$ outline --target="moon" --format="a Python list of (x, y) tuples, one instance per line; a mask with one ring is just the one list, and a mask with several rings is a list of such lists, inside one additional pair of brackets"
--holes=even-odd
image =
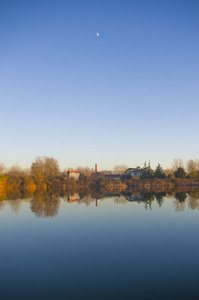
[(99, 34), (99, 33), (97, 32), (96, 34), (98, 38)]

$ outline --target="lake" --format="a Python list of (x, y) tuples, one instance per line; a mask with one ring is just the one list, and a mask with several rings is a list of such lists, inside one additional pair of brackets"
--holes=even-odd
[(173, 193), (145, 194), (137, 192), (125, 194), (110, 194), (101, 198), (88, 195), (81, 197), (77, 192), (63, 197), (54, 195), (42, 195), (28, 199), (9, 200), (0, 202), (0, 236), (1, 240), (0, 271), (0, 299), (117, 299), (199, 299), (199, 205), (198, 192), (186, 193)]

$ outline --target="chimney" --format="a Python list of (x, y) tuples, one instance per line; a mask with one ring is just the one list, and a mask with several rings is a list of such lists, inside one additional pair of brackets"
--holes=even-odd
[(97, 173), (97, 164), (95, 164), (95, 173)]

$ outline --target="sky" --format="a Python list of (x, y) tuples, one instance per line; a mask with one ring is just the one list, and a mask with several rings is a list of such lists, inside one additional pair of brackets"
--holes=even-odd
[(150, 161), (153, 168), (159, 163), (165, 168), (171, 167), (174, 158), (180, 158), (185, 162), (190, 159), (199, 159), (199, 35), (199, 0), (151, 0), (111, 1), (22, 0), (0, 0), (0, 161), (8, 167), (17, 164), (24, 168), (30, 167), (33, 161), (39, 156), (47, 156), (57, 158), (61, 168), (84, 166), (94, 167), (97, 162), (99, 170), (112, 168), (116, 165), (124, 164), (130, 167), (143, 166), (145, 161)]

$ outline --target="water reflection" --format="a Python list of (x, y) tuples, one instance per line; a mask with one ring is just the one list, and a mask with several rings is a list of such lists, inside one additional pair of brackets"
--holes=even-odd
[(181, 203), (185, 202), (185, 201), (187, 197), (187, 193), (185, 192), (179, 192), (175, 193), (175, 196), (174, 197)]
[[(187, 191), (182, 191), (156, 192), (145, 192), (131, 190), (119, 192), (120, 191), (112, 192), (103, 190), (93, 191), (92, 192), (87, 190), (87, 191), (67, 191), (63, 194), (50, 194), (45, 192), (37, 191), (33, 196), (32, 194), (20, 195), (17, 192), (15, 195), (12, 193), (8, 196), (12, 196), (11, 200), (4, 200), (0, 201), (0, 210), (3, 211), (7, 205), (10, 207), (12, 212), (17, 213), (20, 211), (21, 205), (24, 201), (30, 204), (30, 208), (32, 213), (34, 213), (36, 217), (43, 218), (53, 217), (57, 215), (59, 211), (61, 200), (69, 205), (77, 204), (89, 206), (93, 204), (96, 206), (100, 206), (100, 202), (108, 199), (112, 198), (114, 204), (124, 204), (137, 203), (142, 204), (144, 209), (148, 210), (152, 210), (153, 206), (157, 205), (160, 209), (164, 204), (165, 200), (171, 199), (173, 203), (174, 210), (178, 212), (184, 211), (185, 209), (198, 210), (199, 208), (199, 191), (195, 190)], [(19, 199), (19, 196), (24, 197)]]
[(68, 202), (71, 202), (69, 203), (74, 202), (79, 202), (80, 201), (80, 197), (79, 192), (78, 194), (77, 192), (73, 194), (69, 193), (68, 197), (67, 201), (68, 199)]
[(199, 197), (199, 193), (197, 192), (189, 192), (188, 195), (189, 193), (188, 203), (188, 207), (193, 210), (198, 209), (199, 209), (199, 200), (198, 202)]
[(58, 214), (60, 203), (61, 197), (58, 195), (50, 195), (45, 193), (41, 193), (37, 192), (30, 202), (31, 211), (38, 217), (42, 217), (44, 218), (56, 216)]
[(166, 198), (166, 193), (165, 192), (161, 192), (157, 194), (156, 195), (156, 199), (159, 206), (160, 207), (161, 207), (164, 201), (165, 196)]
[[(199, 220), (197, 212), (192, 210), (198, 209), (199, 205), (198, 191), (176, 191), (152, 193), (140, 191), (114, 192), (100, 191), (89, 192), (85, 191), (68, 191), (63, 194), (36, 193), (27, 199), (0, 201), (0, 216), (1, 244), (0, 269), (0, 299), (34, 299), (43, 295), (49, 299), (157, 299), (198, 299), (198, 275), (199, 259), (198, 255), (199, 241), (197, 231)], [(175, 214), (175, 210), (180, 212)], [(21, 214), (17, 213), (21, 210)]]

